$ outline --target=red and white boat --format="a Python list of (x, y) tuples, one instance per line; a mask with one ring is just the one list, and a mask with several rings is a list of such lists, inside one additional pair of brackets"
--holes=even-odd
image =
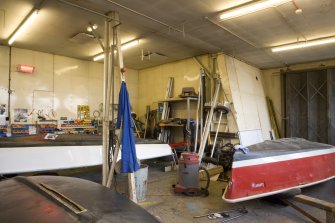
[(235, 152), (230, 179), (226, 188), (223, 198), (226, 202), (232, 203), (244, 201), (276, 194), (296, 188), (301, 188), (311, 186), (335, 178), (335, 147), (330, 145), (313, 142), (298, 138), (286, 138), (283, 139), (268, 141), (249, 146), (249, 152), (246, 154)]

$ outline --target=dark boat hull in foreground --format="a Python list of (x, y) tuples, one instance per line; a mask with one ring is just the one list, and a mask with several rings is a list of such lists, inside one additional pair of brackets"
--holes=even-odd
[(330, 145), (313, 142), (297, 138), (287, 138), (278, 140), (268, 141), (250, 146), (248, 154), (235, 154), (231, 173), (231, 177), (226, 188), (223, 198), (226, 202), (234, 203), (267, 196), (284, 192), (296, 188), (301, 188), (314, 185), (335, 178), (335, 147)]
[(35, 176), (33, 177), (17, 177), (0, 182), (0, 195), (1, 199), (0, 206), (0, 222), (13, 223), (46, 223), (64, 223), (95, 222), (104, 223), (111, 222), (120, 223), (118, 222), (139, 223), (155, 223), (160, 222), (145, 210), (122, 195), (93, 182), (77, 178), (53, 176)]

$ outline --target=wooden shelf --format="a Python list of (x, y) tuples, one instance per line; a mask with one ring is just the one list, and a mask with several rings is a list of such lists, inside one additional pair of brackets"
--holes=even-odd
[[(218, 137), (222, 138), (233, 139), (237, 139), (239, 138), (237, 133), (231, 132), (219, 132), (218, 135)], [(215, 131), (210, 131), (210, 135), (214, 136), (216, 133)]]
[(159, 126), (162, 127), (182, 127), (185, 125), (181, 124), (175, 124), (167, 123), (169, 124), (159, 123)]
[(158, 101), (161, 102), (183, 102), (187, 101), (188, 98), (190, 101), (197, 101), (198, 99), (199, 98), (191, 97), (186, 97), (184, 98), (171, 98)]

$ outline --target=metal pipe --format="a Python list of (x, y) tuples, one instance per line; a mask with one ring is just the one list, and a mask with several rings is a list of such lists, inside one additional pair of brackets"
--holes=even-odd
[(107, 18), (105, 21), (105, 49), (104, 54), (105, 52), (104, 65), (104, 92), (103, 97), (104, 101), (103, 126), (103, 142), (102, 160), (103, 164), (102, 171), (102, 184), (106, 186), (108, 174), (108, 151), (109, 145), (108, 141), (109, 137), (108, 138), (109, 128), (109, 118), (107, 112), (108, 114), (109, 105), (108, 96), (110, 84), (108, 83), (109, 77), (108, 79), (109, 63), (108, 59), (109, 55), (109, 48), (110, 50), (109, 43), (110, 32), (109, 29), (109, 22)]
[[(287, 66), (287, 64), (280, 59), (272, 57), (274, 56), (265, 50), (267, 49), (263, 48), (265, 47), (260, 47), (253, 43), (254, 42), (249, 41), (232, 31), (220, 24), (214, 20), (208, 17), (205, 17), (208, 21), (224, 30), (234, 36), (257, 49), (259, 49), (261, 50), (271, 58), (277, 61), (278, 61), (284, 65), (282, 66)], [(231, 54), (225, 53), (226, 55), (231, 56)], [(235, 57), (235, 56), (232, 56), (232, 57), (236, 58)], [(244, 62), (243, 60), (239, 59), (240, 60)], [(249, 64), (248, 62), (247, 64)], [(252, 66), (254, 66), (253, 64)]]
[(213, 157), (215, 149), (217, 138), (221, 122), (223, 112), (221, 110), (220, 114), (217, 128), (213, 144), (213, 147), (211, 153), (211, 157)]
[(111, 73), (112, 77), (112, 87), (113, 89), (111, 93), (112, 93), (112, 122), (114, 122), (115, 115), (114, 113), (115, 97), (114, 93), (115, 95), (115, 52), (114, 54), (116, 47), (116, 31), (116, 27), (113, 27), (113, 36), (112, 40), (113, 42), (111, 47), (111, 51), (112, 67)]
[(201, 88), (202, 82), (201, 84), (202, 78), (202, 74), (203, 70), (201, 68), (200, 71), (199, 79), (198, 94), (197, 108), (196, 115), (196, 131), (195, 135), (194, 148), (193, 152), (196, 152), (197, 150), (198, 139), (199, 127), (199, 118), (200, 108), (201, 92)]
[[(121, 38), (119, 34), (120, 34), (120, 26), (116, 26), (115, 29), (116, 33), (116, 44), (118, 60), (119, 65), (120, 79), (120, 85), (123, 82), (125, 82), (125, 79), (124, 72), (126, 72), (125, 68), (124, 70), (123, 53), (121, 47), (122, 46), (121, 42)], [(115, 18), (119, 19), (119, 14), (117, 13), (115, 13)]]
[(95, 32), (92, 24), (89, 24), (89, 28), (90, 27), (92, 31), (91, 31), (94, 36), (98, 42), (104, 52), (104, 46), (102, 42), (96, 32)]
[(210, 73), (206, 68), (197, 57), (193, 57), (193, 58), (195, 61), (200, 67), (201, 68), (202, 68), (204, 72), (202, 73), (206, 74), (209, 78), (211, 78), (210, 75)]
[(11, 87), (11, 62), (12, 48), (13, 47), (9, 46), (9, 68), (8, 85), (8, 120), (10, 125), (11, 123), (11, 96), (12, 92)]
[(212, 100), (210, 112), (208, 116), (207, 122), (205, 127), (203, 136), (201, 144), (199, 148), (199, 162), (200, 164), (204, 153), (204, 151), (206, 144), (206, 139), (207, 139), (209, 135), (210, 127), (212, 125), (208, 124), (211, 122), (213, 116), (214, 110), (214, 108), (217, 102), (220, 89), (221, 82), (218, 78), (216, 81), (216, 89), (213, 101)]
[(204, 122), (204, 104), (206, 97), (206, 95), (204, 91), (205, 85), (205, 79), (206, 77), (204, 72), (202, 72), (201, 79), (202, 77), (201, 86), (201, 97), (202, 95), (201, 99), (200, 110), (201, 108), (200, 113), (200, 128), (201, 132), (203, 132)]
[(212, 19), (208, 17), (205, 17), (206, 21), (207, 20), (213, 24), (217, 26), (218, 26), (226, 31), (232, 35), (247, 43), (252, 46), (256, 48), (260, 48), (257, 45), (249, 41), (232, 31), (220, 24)]
[(158, 20), (149, 16), (134, 10), (130, 8), (120, 4), (111, 0), (104, 0), (106, 1), (113, 4), (118, 6), (124, 9), (134, 13), (140, 16), (145, 17), (145, 18), (160, 24), (169, 28), (169, 30), (172, 30), (183, 33), (183, 34), (185, 33), (184, 30), (181, 30), (172, 26), (168, 24)]
[(56, 0), (58, 1), (71, 6), (81, 9), (85, 11), (92, 12), (90, 13), (96, 14), (103, 17), (108, 19), (110, 20), (114, 20), (120, 23), (120, 24), (122, 23), (118, 20), (116, 20), (111, 17), (100, 12), (95, 11), (85, 7), (75, 4), (71, 2), (69, 2), (65, 0)]
[[(109, 171), (107, 180), (106, 185), (108, 187), (110, 187), (112, 183), (116, 164), (118, 156), (120, 149), (120, 142), (122, 139), (122, 132), (123, 126), (121, 126), (120, 129), (119, 133), (117, 137), (118, 140), (117, 141), (113, 156), (113, 160)], [(114, 49), (115, 47), (115, 42), (116, 44), (116, 48), (120, 49), (121, 49), (120, 42), (118, 39), (119, 33), (119, 26), (113, 26), (113, 42), (112, 49)], [(114, 78), (115, 70), (114, 72), (115, 58), (114, 52), (115, 51), (111, 52), (112, 64), (113, 65), (112, 69), (113, 75), (112, 79)], [(112, 17), (118, 19), (118, 13), (114, 12), (111, 12)], [(110, 45), (108, 42), (108, 47), (110, 50)], [(119, 61), (122, 61), (122, 58), (119, 58)], [(112, 92), (114, 93), (114, 84)], [(120, 57), (120, 54), (117, 54), (118, 57)], [(113, 98), (113, 103), (114, 101), (114, 96)]]
[(107, 173), (109, 170), (109, 162), (110, 162), (109, 158), (111, 146), (110, 141), (110, 121), (111, 105), (110, 107), (111, 101), (111, 96), (113, 91), (114, 93), (114, 87), (112, 83), (113, 82), (113, 78), (112, 74), (114, 70), (114, 66), (113, 65), (114, 63), (113, 58), (114, 54), (111, 50), (110, 44), (111, 32), (112, 32), (111, 23), (112, 20), (107, 20), (108, 26), (108, 42), (106, 46), (108, 46), (107, 55), (106, 59), (108, 63), (108, 76), (107, 82), (108, 80), (107, 93), (107, 98), (106, 109), (107, 113), (106, 113), (108, 129), (106, 134), (107, 138), (107, 149), (106, 153), (107, 159)]
[(187, 152), (190, 152), (191, 136), (190, 121), (190, 99), (191, 98), (187, 97), (187, 118), (186, 133), (187, 148)]

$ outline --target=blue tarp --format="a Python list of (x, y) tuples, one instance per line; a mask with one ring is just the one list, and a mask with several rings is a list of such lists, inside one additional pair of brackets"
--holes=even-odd
[(133, 130), (134, 127), (131, 115), (130, 101), (129, 96), (125, 82), (122, 82), (121, 88), (119, 94), (119, 102), (118, 111), (117, 124), (116, 128), (122, 128), (122, 138), (121, 142), (122, 146), (121, 159), (122, 164), (121, 171), (123, 173), (130, 173), (134, 172), (140, 168), (137, 159), (135, 146), (135, 142)]

